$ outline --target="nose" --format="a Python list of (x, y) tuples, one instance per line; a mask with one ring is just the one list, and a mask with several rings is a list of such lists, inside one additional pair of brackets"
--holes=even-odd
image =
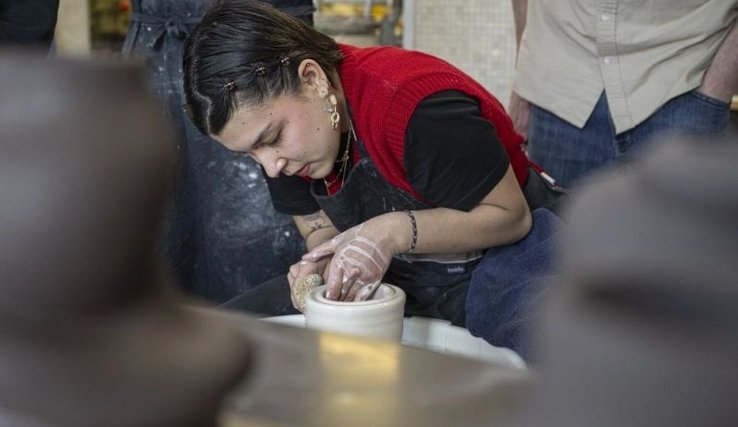
[(252, 158), (262, 165), (265, 171), (270, 178), (277, 178), (281, 172), (285, 167), (287, 163), (285, 159), (272, 155), (262, 153), (258, 155), (252, 154)]

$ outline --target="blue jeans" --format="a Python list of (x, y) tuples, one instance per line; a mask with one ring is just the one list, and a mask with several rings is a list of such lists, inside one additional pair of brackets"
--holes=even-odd
[(531, 230), (524, 239), (508, 245), (489, 248), (473, 273), (466, 298), (466, 326), (472, 335), (482, 338), (494, 345), (515, 350), (527, 361), (531, 361), (534, 356), (532, 349), (533, 339), (538, 322), (538, 314), (555, 281), (552, 265), (553, 257), (562, 225), (560, 219), (548, 209), (537, 209), (532, 212), (533, 222)]
[(616, 135), (610, 115), (606, 97), (602, 94), (584, 127), (580, 129), (549, 112), (533, 105), (528, 136), (528, 152), (530, 157), (539, 164), (564, 187), (570, 187), (579, 179), (600, 168), (629, 161), (638, 151), (655, 141), (663, 141), (668, 134), (677, 134), (695, 136), (710, 136), (719, 139), (727, 130), (730, 113), (729, 104), (706, 96), (695, 91), (691, 91), (670, 100), (646, 120), (634, 128)]

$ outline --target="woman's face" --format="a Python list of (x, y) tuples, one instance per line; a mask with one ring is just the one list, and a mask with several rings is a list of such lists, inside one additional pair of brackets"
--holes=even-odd
[(340, 144), (340, 131), (331, 129), (330, 114), (325, 111), (326, 99), (318, 95), (317, 91), (304, 84), (302, 92), (299, 96), (283, 95), (257, 108), (251, 107), (242, 107), (237, 109), (220, 134), (211, 136), (231, 151), (247, 153), (257, 162), (263, 166), (268, 176), (293, 175), (320, 179), (326, 176), (332, 171)]

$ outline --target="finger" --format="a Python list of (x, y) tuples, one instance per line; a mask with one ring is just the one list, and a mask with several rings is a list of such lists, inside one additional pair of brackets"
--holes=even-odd
[(380, 281), (362, 287), (356, 295), (353, 301), (365, 301), (371, 297), (376, 289), (380, 285)]
[(361, 287), (362, 283), (359, 279), (361, 271), (358, 267), (354, 266), (348, 269), (344, 276), (343, 283), (343, 287), (341, 297), (341, 301), (348, 301), (350, 302), (354, 300), (354, 296), (356, 293), (357, 288)]
[(326, 298), (330, 300), (340, 300), (341, 294), (344, 278), (343, 269), (339, 268), (331, 269), (327, 283), (326, 294)]
[(292, 265), (289, 270), (288, 275), (288, 280), (291, 286), (295, 285), (297, 279), (305, 276), (311, 273), (310, 268), (310, 262), (306, 261), (301, 261)]
[(291, 270), (288, 272), (287, 279), (288, 277), (288, 282), (291, 288), (294, 287), (295, 279), (295, 275)]
[(348, 276), (344, 274), (342, 281), (342, 286), (341, 288), (339, 300), (342, 301), (346, 301), (347, 295), (350, 288), (354, 282), (350, 280)]
[(360, 270), (355, 267), (350, 270), (349, 271), (348, 275), (349, 279), (344, 286), (344, 293), (345, 291), (344, 300), (347, 301), (354, 301), (355, 295), (363, 285), (363, 281), (359, 280), (360, 274)]
[(315, 269), (314, 264), (308, 261), (300, 261), (297, 265), (297, 267), (295, 276), (298, 277), (302, 277), (312, 273)]
[(333, 241), (329, 241), (317, 246), (302, 256), (302, 260), (315, 262), (327, 256), (331, 255), (335, 253), (335, 249)]
[(290, 288), (290, 296), (291, 302), (294, 308), (298, 310), (300, 310), (299, 303), (298, 305), (297, 299), (295, 293), (296, 287), (291, 285)]

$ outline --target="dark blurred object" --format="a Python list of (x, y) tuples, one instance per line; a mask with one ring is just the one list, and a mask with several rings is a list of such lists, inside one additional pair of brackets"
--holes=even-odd
[(572, 194), (570, 210), (563, 216), (568, 226), (564, 231), (561, 287), (547, 311), (540, 335), (541, 384), (532, 399), (534, 410), (531, 425), (579, 427), (640, 426), (737, 426), (738, 419), (738, 241), (738, 147), (733, 139), (722, 144), (699, 141), (671, 141), (653, 149), (623, 175), (605, 174)]
[(59, 4), (59, 0), (2, 0), (0, 7), (0, 44), (33, 45), (49, 48), (53, 39), (56, 25)]
[(73, 427), (213, 426), (224, 393), (243, 376), (249, 359), (244, 335), (223, 320), (181, 308), (182, 300), (163, 274), (162, 263), (152, 253), (173, 164), (172, 137), (153, 98), (147, 91), (144, 69), (133, 64), (54, 61), (19, 53), (1, 52), (0, 61), (0, 289), (0, 425), (18, 427), (60, 426)]
[[(164, 104), (165, 112), (177, 126), (176, 142), (179, 158), (176, 186), (168, 216), (168, 226), (163, 249), (175, 273), (187, 292), (217, 303), (226, 301), (267, 280), (287, 272), (290, 265), (297, 261), (304, 252), (304, 243), (291, 218), (274, 210), (260, 167), (246, 155), (230, 152), (208, 137), (198, 132), (182, 109), (184, 102), (182, 91), (182, 50), (184, 39), (209, 7), (211, 0), (132, 0), (132, 19), (123, 49), (125, 54), (147, 59), (149, 66), (151, 88)], [(276, 0), (269, 3), (312, 24), (312, 0)]]

